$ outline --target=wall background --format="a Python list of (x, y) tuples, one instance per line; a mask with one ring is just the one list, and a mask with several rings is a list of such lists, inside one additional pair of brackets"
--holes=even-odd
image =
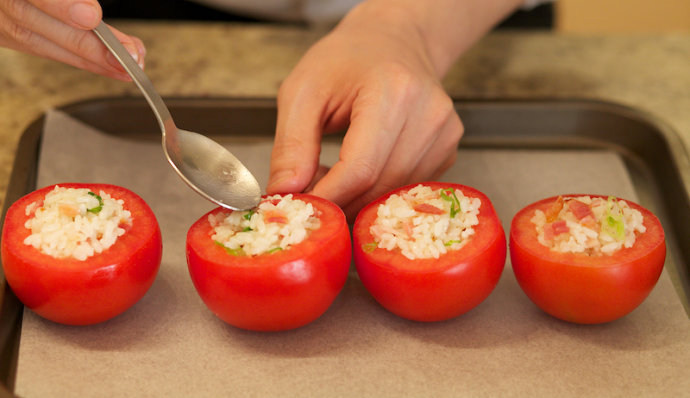
[(573, 33), (646, 33), (661, 32), (665, 33), (690, 32), (690, 0), (557, 0), (554, 4), (554, 25), (556, 31)]

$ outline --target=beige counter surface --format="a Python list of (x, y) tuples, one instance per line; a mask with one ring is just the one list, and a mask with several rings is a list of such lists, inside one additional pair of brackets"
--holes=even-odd
[[(678, 132), (686, 149), (690, 146), (690, 35), (600, 36), (569, 36), (541, 33), (502, 31), (490, 35), (481, 41), (454, 66), (443, 82), (451, 95), (466, 98), (582, 98), (610, 101), (638, 108), (660, 119)], [(142, 38), (148, 46), (147, 73), (163, 96), (208, 96), (212, 97), (245, 96), (274, 97), (281, 82), (311, 43), (319, 37), (319, 32), (288, 26), (175, 23), (139, 23), (116, 21), (115, 25)], [(134, 84), (110, 80), (71, 67), (0, 48), (0, 200), (4, 200), (19, 137), (24, 129), (47, 110), (69, 103), (96, 97), (139, 94)]]

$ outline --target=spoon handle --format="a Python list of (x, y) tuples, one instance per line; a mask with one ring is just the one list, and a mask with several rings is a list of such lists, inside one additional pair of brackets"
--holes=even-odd
[(122, 65), (143, 94), (155, 114), (164, 135), (166, 131), (170, 131), (175, 128), (170, 112), (164, 103), (161, 97), (155, 89), (151, 81), (105, 23), (102, 20), (93, 31)]

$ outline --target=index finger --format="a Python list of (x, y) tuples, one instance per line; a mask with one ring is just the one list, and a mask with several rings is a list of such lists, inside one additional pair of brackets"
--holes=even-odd
[(63, 0), (59, 1), (49, 0), (28, 0), (32, 5), (49, 15), (69, 25), (79, 29), (88, 30), (95, 28), (102, 18), (102, 10), (97, 0)]
[(279, 193), (300, 192), (308, 186), (317, 170), (320, 151), (320, 145), (324, 105), (308, 86), (292, 84), (289, 80), (281, 86), (278, 97), (278, 112), (275, 139), (271, 155), (269, 180), (266, 190), (269, 194)]
[(353, 107), (351, 124), (343, 140), (340, 152), (340, 159), (335, 163), (327, 174), (316, 184), (312, 192), (318, 196), (324, 197), (342, 206), (346, 205), (359, 196), (370, 189), (377, 183), (379, 178), (402, 129), (406, 118), (396, 112), (390, 111), (401, 108), (389, 102), (395, 100), (376, 97), (376, 100), (356, 103)]

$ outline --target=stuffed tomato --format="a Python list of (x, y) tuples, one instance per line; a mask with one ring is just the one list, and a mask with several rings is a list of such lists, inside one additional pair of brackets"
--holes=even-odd
[(162, 242), (160, 229), (153, 212), (143, 199), (125, 188), (106, 184), (84, 184), (70, 183), (44, 187), (21, 198), (8, 208), (3, 226), (1, 247), (3, 268), (7, 282), (20, 301), (40, 316), (58, 323), (77, 325), (93, 324), (107, 320), (125, 311), (143, 297), (153, 283), (160, 265), (162, 253)]
[(338, 206), (324, 199), (306, 194), (289, 194), (264, 197), (257, 207), (250, 211), (234, 211), (218, 208), (206, 214), (190, 227), (187, 237), (187, 258), (190, 275), (196, 290), (209, 309), (225, 322), (240, 328), (258, 331), (279, 331), (297, 328), (315, 320), (328, 309), (345, 284), (351, 261), (351, 244), (348, 226), (343, 212)]
[(510, 252), (513, 270), (521, 287), (530, 299), (545, 312), (557, 318), (574, 323), (589, 324), (609, 322), (628, 314), (644, 301), (658, 280), (663, 268), (666, 252), (664, 233), (659, 220), (648, 210), (635, 203), (610, 196), (588, 195), (565, 195), (545, 199), (529, 205), (515, 215), (510, 229)]
[(353, 231), (353, 249), (356, 269), (364, 286), (383, 307), (400, 317), (417, 321), (440, 321), (458, 316), (472, 309), (488, 297), (499, 280), (506, 260), (506, 238), (499, 219), (487, 196), (473, 188), (453, 183), (426, 182), (422, 184), (406, 186), (389, 193), (369, 204), (357, 215)]

